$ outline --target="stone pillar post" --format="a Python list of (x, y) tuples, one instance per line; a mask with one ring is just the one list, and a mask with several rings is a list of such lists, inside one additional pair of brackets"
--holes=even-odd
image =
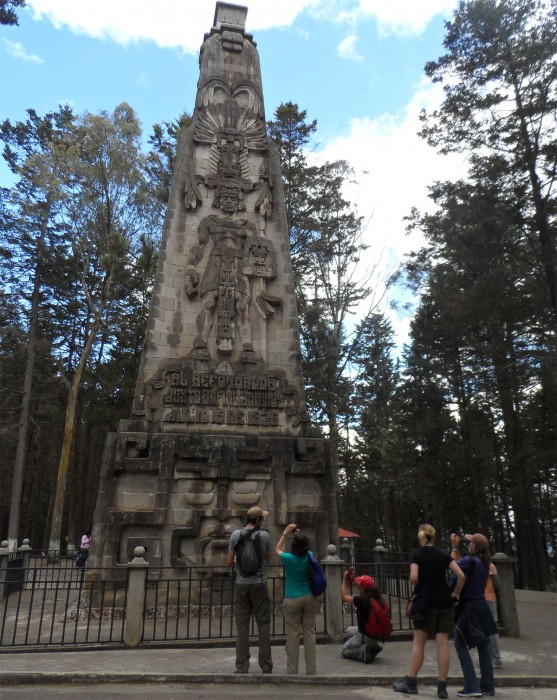
[(386, 558), (386, 553), (389, 551), (383, 546), (383, 542), (380, 538), (376, 540), (376, 545), (373, 550), (374, 562), (376, 564), (383, 564)]
[(3, 540), (0, 546), (0, 600), (4, 597), (8, 566), (9, 552), (9, 544), (8, 540)]
[(343, 538), (341, 545), (340, 543), (341, 557), (344, 562), (347, 566), (352, 563), (351, 550), (351, 546), (348, 538)]
[(376, 545), (373, 550), (373, 555), (375, 567), (375, 582), (379, 589), (383, 592), (387, 590), (387, 583), (385, 574), (385, 570), (383, 566), (386, 560), (386, 555), (388, 551), (383, 545), (383, 542), (380, 538), (376, 540)]
[(331, 641), (338, 642), (342, 641), (343, 637), (343, 621), (342, 610), (341, 581), (343, 570), (345, 564), (343, 560), (336, 555), (336, 547), (330, 543), (327, 549), (328, 555), (321, 561), (321, 565), (327, 578), (327, 588), (325, 594), (325, 630), (327, 635)]
[(145, 548), (141, 546), (134, 548), (134, 558), (128, 565), (129, 569), (128, 588), (124, 621), (123, 640), (127, 647), (138, 647), (142, 640), (143, 624), (143, 616), (145, 592), (146, 575), (149, 564), (144, 558)]
[(500, 588), (497, 592), (499, 620), (505, 630), (507, 635), (512, 636), (520, 636), (520, 631), (515, 592), (513, 566), (514, 560), (503, 553), (499, 552), (493, 555), (492, 560), (497, 569), (498, 575), (500, 582)]
[(32, 550), (29, 544), (29, 539), (25, 538), (23, 541), (22, 546), (18, 548), (18, 552), (22, 553), (23, 557), (23, 562), (22, 566), (23, 570), (23, 579), (24, 587), (25, 589), (28, 579), (28, 573), (30, 561), (30, 554)]

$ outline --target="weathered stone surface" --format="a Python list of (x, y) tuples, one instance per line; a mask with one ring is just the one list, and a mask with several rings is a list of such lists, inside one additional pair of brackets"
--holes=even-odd
[(105, 566), (128, 563), (136, 546), (145, 546), (148, 564), (174, 567), (178, 571), (194, 566), (224, 567), (230, 532), (242, 524), (247, 509), (257, 504), (270, 512), (266, 525), (276, 537), (287, 522), (297, 521), (321, 554), (337, 536), (335, 484), (332, 477), (326, 441), (314, 435), (306, 411), (300, 360), (299, 333), (280, 168), (277, 154), (267, 136), (258, 52), (251, 36), (245, 32), (246, 8), (217, 2), (214, 25), (201, 46), (198, 92), (191, 126), (181, 135), (165, 224), (158, 269), (131, 420), (121, 422), (117, 434), (108, 436), (103, 462), (90, 565)]

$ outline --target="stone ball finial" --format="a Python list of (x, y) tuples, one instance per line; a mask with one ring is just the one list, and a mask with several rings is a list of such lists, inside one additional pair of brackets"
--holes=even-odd
[(382, 539), (378, 538), (377, 540), (376, 538), (376, 546), (383, 546), (383, 542)]
[(337, 552), (336, 546), (333, 544), (329, 544), (327, 547), (327, 554), (328, 556), (332, 556), (336, 555), (336, 550)]
[(145, 547), (141, 546), (136, 546), (133, 553), (135, 558), (143, 558), (146, 552), (146, 551)]
[(30, 542), (31, 541), (27, 538), (24, 538), (22, 543), (24, 547), (25, 546), (29, 546)]
[(4, 549), (8, 548), (9, 543), (8, 540), (3, 540), (0, 545), (0, 548)]

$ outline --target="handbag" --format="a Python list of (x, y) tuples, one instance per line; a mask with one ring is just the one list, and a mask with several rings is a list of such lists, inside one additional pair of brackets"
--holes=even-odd
[(419, 621), (425, 619), (428, 609), (428, 603), (429, 593), (428, 589), (425, 588), (419, 591), (415, 589), (412, 595), (408, 600), (405, 613), (407, 618), (414, 621)]
[(309, 578), (309, 582), (311, 593), (316, 597), (321, 595), (325, 592), (327, 584), (327, 580), (323, 571), (319, 563), (312, 552), (308, 552)]

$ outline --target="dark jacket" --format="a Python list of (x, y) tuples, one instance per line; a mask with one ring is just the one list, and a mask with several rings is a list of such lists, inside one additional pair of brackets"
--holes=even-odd
[(471, 648), (475, 647), (482, 642), (488, 637), (497, 633), (497, 628), (486, 600), (474, 600), (470, 601), (461, 602), (456, 617), (454, 635), (462, 635), (466, 643), (466, 645)]

